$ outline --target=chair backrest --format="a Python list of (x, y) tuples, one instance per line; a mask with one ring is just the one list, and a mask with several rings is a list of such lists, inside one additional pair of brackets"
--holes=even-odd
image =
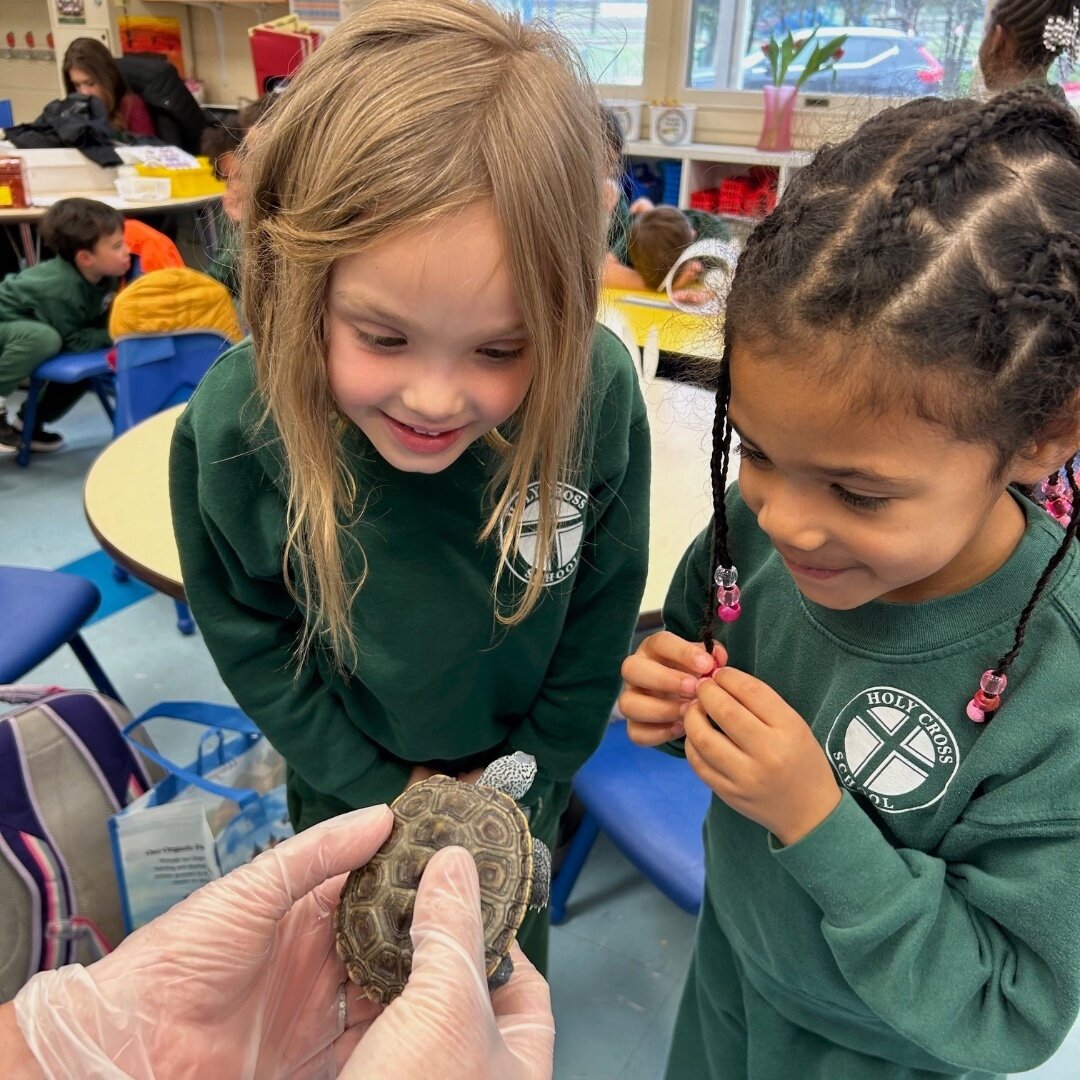
[(115, 434), (119, 434), (143, 420), (171, 406), (187, 401), (203, 376), (221, 354), (232, 345), (226, 337), (210, 332), (191, 332), (121, 338), (117, 342)]

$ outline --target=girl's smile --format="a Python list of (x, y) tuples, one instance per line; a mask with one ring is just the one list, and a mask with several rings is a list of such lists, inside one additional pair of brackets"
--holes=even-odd
[(475, 441), (505, 422), (521, 405), (532, 381), (532, 354), (504, 252), (501, 229), (488, 202), (479, 202), (444, 220), (405, 230), (338, 261), (333, 268), (328, 299), (329, 341), (327, 367), (330, 385), (340, 409), (358, 426), (387, 463), (403, 471), (437, 473), (448, 467)]
[(461, 427), (440, 431), (426, 430), (398, 420), (388, 414), (383, 413), (391, 433), (407, 450), (422, 454), (439, 454), (449, 449), (465, 430)]

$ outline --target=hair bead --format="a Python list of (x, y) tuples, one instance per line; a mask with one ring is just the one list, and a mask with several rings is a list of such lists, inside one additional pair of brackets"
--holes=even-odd
[(986, 670), (980, 680), (980, 687), (969, 702), (966, 708), (966, 714), (973, 722), (980, 723), (985, 722), (1000, 707), (1002, 694), (1007, 686), (1008, 680), (1004, 674), (993, 670)]

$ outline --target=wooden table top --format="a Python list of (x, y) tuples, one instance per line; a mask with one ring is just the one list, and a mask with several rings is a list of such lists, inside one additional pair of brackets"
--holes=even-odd
[(601, 304), (614, 306), (631, 329), (638, 345), (644, 350), (648, 344), (650, 333), (655, 332), (660, 353), (719, 360), (723, 349), (723, 317), (696, 315), (681, 311), (670, 304), (664, 294), (649, 291), (620, 289), (603, 289)]
[[(168, 487), (168, 461), (173, 429), (184, 406), (176, 406), (139, 424), (109, 444), (91, 466), (84, 486), (84, 508), (90, 527), (105, 551), (132, 575), (169, 596), (183, 600), (184, 594), (179, 558), (172, 529)], [(655, 380), (643, 387), (650, 419), (652, 453), (650, 566), (642, 607), (644, 623), (655, 622), (677, 563), (694, 536), (708, 523), (711, 508), (709, 472), (713, 395), (692, 385)]]
[[(102, 189), (51, 193), (46, 197), (55, 202), (61, 199), (77, 197), (102, 201), (107, 197), (109, 205), (115, 206), (121, 213), (130, 216), (164, 213), (184, 209), (194, 209), (220, 197), (219, 193), (166, 199), (153, 202), (122, 200), (117, 197), (115, 190)], [(24, 208), (0, 208), (0, 225), (13, 225), (39, 221), (50, 207), (32, 205)]]
[(154, 416), (130, 429), (107, 445), (91, 466), (84, 485), (84, 508), (89, 525), (104, 550), (121, 566), (138, 579), (177, 599), (184, 598), (178, 551), (172, 529), (168, 481), (168, 461), (173, 429), (184, 406), (178, 405)]

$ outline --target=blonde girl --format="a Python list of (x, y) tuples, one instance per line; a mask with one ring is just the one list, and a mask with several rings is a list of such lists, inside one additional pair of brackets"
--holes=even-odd
[[(526, 800), (535, 834), (550, 844), (575, 771), (598, 743), (618, 686), (618, 664), (635, 621), (646, 570), (648, 443), (646, 417), (629, 357), (594, 321), (605, 229), (600, 115), (594, 95), (556, 35), (468, 0), (376, 0), (335, 32), (306, 65), (252, 139), (242, 257), (243, 307), (253, 337), (223, 358), (200, 387), (178, 427), (172, 459), (172, 500), (185, 584), (194, 612), (225, 683), (288, 761), (290, 812), (299, 829), (354, 807), (386, 801), (433, 771), (473, 779), (487, 762), (513, 749), (534, 754), (540, 773)], [(544, 962), (546, 923), (537, 919), (522, 933), (525, 951)]]

